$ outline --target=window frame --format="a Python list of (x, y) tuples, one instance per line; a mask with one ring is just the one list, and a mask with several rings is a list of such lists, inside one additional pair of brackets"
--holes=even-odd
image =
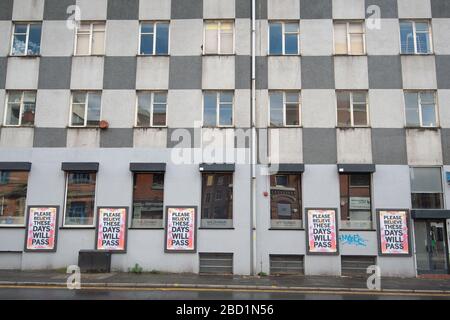
[[(411, 206), (412, 210), (438, 210), (445, 209), (446, 207), (445, 186), (445, 177), (443, 176), (443, 172), (445, 172), (444, 168), (441, 166), (437, 166), (429, 165), (431, 166), (419, 165), (411, 165), (413, 166), (409, 166), (410, 172), (410, 188)], [(415, 168), (434, 169), (439, 169), (440, 175), (439, 174), (440, 180), (440, 182), (441, 192), (413, 192), (412, 187), (412, 182), (411, 173)], [(439, 209), (421, 208), (417, 208), (413, 207), (413, 194), (440, 194), (441, 196), (441, 208)]]
[(98, 184), (98, 172), (95, 172), (95, 182), (93, 208), (93, 221), (91, 225), (72, 225), (66, 224), (67, 206), (68, 187), (69, 181), (69, 174), (74, 173), (94, 173), (92, 172), (87, 172), (79, 171), (81, 172), (73, 171), (68, 171), (66, 172), (65, 173), (65, 188), (63, 208), (63, 216), (62, 227), (65, 228), (77, 229), (90, 228), (95, 228), (96, 226), (97, 214), (97, 205), (96, 200), (97, 202)]
[[(202, 99), (202, 127), (205, 128), (234, 128), (235, 124), (235, 90), (203, 90)], [(232, 123), (229, 125), (221, 125), (220, 122), (220, 95), (223, 93), (231, 93), (232, 95)], [(214, 93), (216, 96), (216, 124), (213, 126), (209, 125), (205, 125), (205, 93), (209, 93), (210, 94)]]
[[(268, 35), (267, 43), (268, 47), (267, 48), (267, 52), (268, 56), (297, 56), (301, 55), (300, 40), (300, 21), (298, 20), (269, 20), (268, 23), (267, 35)], [(280, 23), (282, 26), (282, 39), (281, 37), (282, 52), (281, 54), (273, 53), (270, 52), (271, 39), (270, 28), (272, 23)], [(296, 34), (292, 32), (286, 32), (285, 29), (285, 25), (288, 24), (294, 24), (294, 23), (298, 25), (297, 40), (297, 53), (286, 53), (285, 47), (286, 41), (286, 33), (289, 34)]]
[[(404, 114), (405, 128), (412, 128), (435, 129), (440, 127), (439, 119), (438, 96), (436, 90), (404, 90), (403, 98), (404, 100), (404, 110), (403, 108)], [(434, 110), (436, 125), (434, 126), (424, 126), (423, 123), (421, 96), (422, 93), (432, 93), (434, 100)], [(417, 102), (418, 111), (419, 115), (419, 127), (412, 125), (407, 124), (407, 115), (406, 111), (407, 107), (406, 93), (416, 93), (418, 97)]]
[[(9, 51), (10, 56), (15, 57), (23, 57), (27, 56), (32, 57), (37, 57), (41, 56), (41, 50), (39, 50), (39, 54), (28, 54), (28, 50), (30, 33), (30, 29), (31, 25), (40, 25), (41, 27), (41, 31), (40, 48), (41, 48), (42, 44), (42, 22), (40, 21), (35, 21), (31, 22), (27, 21), (13, 21), (12, 24), (12, 31), (11, 40), (10, 53)], [(15, 26), (18, 25), (24, 25), (26, 24), (27, 26), (25, 46), (25, 52), (22, 54), (13, 54), (15, 33)]]
[[(430, 20), (426, 19), (417, 19), (419, 20), (411, 19), (399, 19), (399, 28), (400, 50), (400, 55), (433, 55), (434, 53), (433, 37), (432, 30), (432, 24)], [(417, 49), (417, 40), (416, 23), (427, 23), (428, 28), (429, 42), (429, 52), (425, 53), (419, 53)], [(413, 32), (414, 52), (402, 52), (402, 44), (401, 23), (403, 22), (411, 22), (412, 24)], [(424, 32), (420, 32), (418, 33), (422, 33)]]
[[(366, 25), (363, 20), (333, 20), (333, 54), (337, 56), (363, 56), (367, 55), (366, 34)], [(336, 53), (336, 33), (335, 28), (336, 24), (346, 24), (346, 42), (347, 48), (346, 53)], [(351, 38), (351, 34), (361, 34), (363, 42), (363, 53), (352, 53)], [(360, 23), (362, 27), (362, 33), (354, 33), (350, 32), (350, 24), (355, 24)]]
[[(369, 92), (365, 90), (336, 90), (336, 127), (339, 128), (370, 128), (370, 123), (369, 96)], [(368, 122), (364, 125), (355, 125), (354, 122), (354, 117), (353, 94), (355, 93), (365, 93), (366, 101), (366, 122)], [(350, 122), (351, 122), (350, 126), (344, 126), (339, 124), (339, 110), (337, 100), (338, 100), (337, 95), (337, 93), (349, 93), (350, 95)]]
[[(167, 128), (168, 126), (168, 91), (163, 91), (155, 90), (157, 91), (147, 90), (137, 90), (136, 93), (135, 119), (134, 126), (136, 128)], [(151, 94), (150, 117), (150, 121), (149, 125), (145, 126), (139, 126), (138, 124), (138, 120), (139, 98), (139, 94), (141, 93), (147, 93)], [(162, 93), (166, 95), (166, 110), (165, 125), (154, 125), (153, 123), (154, 111), (154, 96), (156, 92), (156, 94), (160, 94)]]
[[(139, 23), (138, 47), (138, 56), (169, 56), (170, 54), (170, 35), (171, 29), (170, 24), (170, 20), (140, 20)], [(157, 30), (156, 26), (158, 25), (156, 24), (163, 24), (161, 23), (168, 24), (168, 32), (167, 49), (167, 53), (161, 54), (156, 53)], [(153, 34), (152, 54), (145, 53), (141, 53), (142, 35), (148, 35)], [(151, 24), (149, 23), (153, 24), (153, 33), (142, 33), (142, 24)]]
[[(107, 25), (106, 21), (81, 21), (79, 25), (76, 26), (75, 30), (74, 51), (73, 56), (105, 56), (106, 54), (106, 43)], [(81, 25), (87, 25), (88, 23), (90, 27), (89, 34), (89, 49), (87, 54), (81, 54), (77, 53), (78, 45), (78, 39), (79, 29)], [(98, 53), (94, 54), (92, 53), (92, 49), (94, 32), (100, 32), (98, 31), (94, 31), (94, 25), (103, 25), (104, 40), (103, 47), (103, 53), (99, 54)]]
[[(88, 120), (87, 116), (88, 114), (89, 98), (89, 94), (92, 93), (96, 93), (100, 94), (100, 111), (99, 122), (100, 122), (102, 118), (103, 106), (103, 93), (102, 91), (90, 90), (84, 91), (86, 90), (72, 90), (71, 92), (69, 114), (69, 128), (97, 128), (100, 126), (96, 125), (89, 125), (87, 124)], [(72, 124), (73, 116), (73, 97), (74, 93), (83, 93), (86, 95), (85, 104), (84, 121), (84, 125), (74, 125)]]
[[(35, 100), (34, 105), (35, 103), (35, 107), (34, 110), (36, 114), (37, 96), (37, 91), (35, 90), (6, 90), (6, 100), (3, 119), (3, 126), (6, 127), (26, 127), (31, 128), (35, 127), (35, 118), (32, 125), (24, 125), (22, 124), (22, 120), (24, 108), (24, 97), (26, 93), (34, 93)], [(9, 103), (10, 93), (13, 93), (11, 92), (21, 93), (20, 107), (19, 116), (19, 123), (16, 125), (11, 124), (7, 124), (7, 118)]]
[(10, 172), (8, 173), (15, 172), (27, 172), (27, 178), (26, 182), (27, 190), (25, 197), (24, 211), (23, 214), (23, 223), (21, 224), (0, 224), (0, 228), (9, 228), (26, 227), (26, 223), (28, 207), (27, 206), (28, 200), (28, 196), (29, 180), (30, 172), (21, 170), (0, 170), (0, 172)]
[[(214, 56), (221, 55), (225, 56), (230, 55), (235, 55), (236, 53), (236, 26), (235, 19), (204, 19), (203, 22), (203, 37), (202, 54), (206, 56)], [(221, 53), (221, 24), (224, 23), (231, 23), (232, 25), (232, 31), (233, 35), (232, 44), (232, 53)], [(212, 53), (207, 53), (206, 50), (206, 27), (209, 23), (216, 23), (218, 28), (217, 37), (218, 37), (217, 42), (217, 48), (216, 52)]]
[[(268, 123), (268, 127), (271, 128), (298, 128), (302, 127), (302, 114), (301, 110), (302, 102), (302, 91), (300, 90), (269, 90), (269, 102)], [(298, 120), (299, 124), (297, 125), (287, 125), (286, 122), (286, 94), (288, 94), (289, 93), (298, 93), (298, 100), (299, 118)], [(272, 93), (282, 93), (283, 95), (283, 124), (282, 126), (272, 125), (271, 122), (271, 106), (270, 97)]]

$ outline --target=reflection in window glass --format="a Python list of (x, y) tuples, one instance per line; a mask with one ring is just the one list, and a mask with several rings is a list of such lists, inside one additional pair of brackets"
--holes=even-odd
[(297, 174), (281, 174), (279, 175), (273, 175), (270, 177), (271, 193), (270, 191), (271, 199), (271, 228), (302, 228), (301, 189), (301, 176)]
[(233, 92), (223, 91), (221, 92), (204, 92), (204, 111), (203, 122), (204, 126), (233, 126), (233, 99), (234, 95)]
[(133, 203), (133, 214), (132, 223), (133, 227), (158, 228), (163, 228), (163, 211), (164, 189), (164, 173), (135, 173), (134, 176)]
[(339, 174), (340, 182), (340, 194), (341, 224), (342, 229), (372, 229), (371, 198), (371, 174)]
[(5, 116), (5, 126), (33, 126), (35, 117), (36, 97), (36, 92), (30, 91), (10, 91), (8, 93), (7, 106)]
[(67, 190), (64, 225), (69, 225), (80, 226), (87, 225), (93, 225), (94, 221), (95, 192), (96, 180), (96, 173), (82, 172), (69, 172), (67, 175)]
[(282, 32), (282, 23), (270, 23), (269, 30), (270, 44), (269, 53), (272, 54), (281, 54), (283, 53), (282, 49), (283, 45)]
[(13, 55), (40, 55), (41, 35), (41, 23), (33, 23), (31, 24), (14, 24), (14, 30), (13, 39), (11, 53)]
[(101, 109), (101, 92), (73, 92), (72, 97), (72, 105), (71, 120), (70, 122), (71, 126), (98, 126), (100, 121)]
[(145, 22), (141, 23), (140, 30), (140, 55), (164, 55), (168, 54), (169, 32), (169, 23), (165, 22)]
[(207, 21), (204, 26), (205, 30), (205, 35), (204, 54), (234, 54), (234, 23), (230, 21)]
[[(202, 176), (202, 205), (201, 226), (209, 228), (228, 228), (232, 227), (233, 211), (233, 173), (204, 173)], [(207, 201), (207, 194), (211, 194), (215, 195), (215, 201)]]
[(437, 119), (435, 97), (435, 92), (425, 92), (405, 92), (405, 105), (406, 125), (412, 127), (437, 127)]
[(356, 92), (340, 91), (336, 91), (337, 103), (337, 122), (338, 126), (342, 127), (363, 126), (368, 126), (368, 120), (367, 93), (355, 91)]
[(269, 27), (269, 54), (274, 55), (297, 55), (299, 52), (299, 22), (270, 22)]
[(25, 213), (25, 207), (27, 190), (28, 172), (22, 171), (0, 171), (0, 225), (24, 225), (25, 221), (24, 217)]
[(166, 126), (167, 98), (167, 93), (163, 92), (139, 92), (137, 95), (138, 100), (137, 105), (137, 113), (136, 126), (140, 127), (161, 126)]
[(421, 22), (411, 21), (401, 21), (400, 24), (401, 48), (401, 54), (424, 54), (431, 53), (431, 41), (430, 36), (429, 23), (425, 21)]
[(441, 170), (439, 167), (410, 167), (412, 208), (415, 209), (443, 209), (443, 192)]

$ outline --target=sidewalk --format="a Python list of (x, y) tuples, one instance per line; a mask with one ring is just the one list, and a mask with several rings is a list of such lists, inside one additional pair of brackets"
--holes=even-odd
[[(366, 278), (360, 277), (301, 276), (271, 276), (261, 277), (239, 276), (217, 276), (189, 274), (160, 274), (144, 273), (140, 274), (126, 273), (106, 273), (101, 274), (81, 274), (81, 287), (101, 287), (110, 288), (114, 287), (141, 288), (215, 288), (251, 290), (268, 290), (327, 291), (368, 291), (366, 284)], [(66, 286), (66, 281), (69, 275), (59, 271), (11, 271), (0, 270), (0, 286)], [(450, 280), (447, 276), (442, 279), (404, 278), (381, 278), (382, 291), (403, 292), (425, 292), (450, 293)]]

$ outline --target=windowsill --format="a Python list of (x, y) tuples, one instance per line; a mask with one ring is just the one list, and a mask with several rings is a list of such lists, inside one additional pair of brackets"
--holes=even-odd
[(94, 230), (97, 228), (94, 226), (82, 226), (78, 227), (74, 226), (62, 226), (64, 227), (59, 227), (60, 230)]
[(335, 54), (337, 53), (333, 54), (333, 56), (338, 57), (361, 57), (368, 56), (368, 54), (367, 53), (361, 54)]
[(270, 53), (266, 56), (271, 57), (300, 57), (301, 55), (300, 53), (294, 54), (270, 54)]
[(170, 57), (170, 54), (138, 54), (135, 56), (140, 57)]
[(235, 228), (234, 227), (228, 228), (213, 228), (203, 227), (199, 227), (199, 230), (235, 230)]
[(81, 126), (83, 127), (79, 126), (81, 127), (73, 126), (68, 126), (65, 128), (70, 129), (96, 129), (100, 130), (101, 128), (98, 126)]
[(11, 58), (27, 58), (31, 59), (36, 58), (40, 58), (41, 56), (41, 54), (33, 55), (11, 55), (11, 54), (6, 57)]
[(210, 53), (204, 53), (201, 55), (206, 57), (215, 56), (236, 56), (236, 53), (226, 54)]
[(141, 227), (129, 227), (128, 230), (165, 230), (165, 228), (161, 227), (163, 228), (157, 228)]
[(79, 55), (74, 55), (76, 54), (72, 55), (72, 57), (106, 57), (106, 54), (95, 54)]
[(233, 129), (237, 128), (233, 125), (234, 126), (202, 126), (202, 129)]
[(302, 228), (270, 228), (267, 230), (272, 231), (303, 231), (306, 229)]
[(0, 228), (11, 229), (24, 229), (27, 227), (24, 225), (0, 225)]
[(435, 55), (435, 53), (400, 53), (400, 56), (431, 56)]
[(275, 126), (269, 125), (268, 128), (271, 129), (290, 129), (288, 128), (296, 129), (304, 127), (302, 125), (294, 126)]
[(372, 127), (368, 126), (336, 126), (336, 129), (345, 129), (343, 130), (348, 129), (367, 129)]
[(413, 126), (405, 126), (405, 129), (409, 129), (422, 130), (429, 130), (436, 131), (442, 128), (439, 126), (433, 127), (429, 127)]
[(164, 129), (168, 129), (168, 128), (167, 124), (166, 126), (133, 126), (133, 129), (160, 129), (160, 130)]
[(35, 126), (33, 125), (1, 125), (0, 128), (35, 128)]

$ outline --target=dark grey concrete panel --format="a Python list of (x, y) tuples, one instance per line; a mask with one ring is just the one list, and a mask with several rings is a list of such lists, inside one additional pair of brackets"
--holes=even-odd
[(0, 20), (10, 20), (12, 19), (13, 5), (13, 0), (1, 0), (0, 3)]
[(439, 55), (435, 57), (436, 68), (437, 84), (438, 89), (450, 89), (450, 55)]
[(136, 87), (136, 79), (137, 57), (106, 57), (105, 56), (103, 89), (130, 90), (134, 90)]
[(441, 136), (443, 152), (443, 159), (444, 165), (450, 165), (450, 129), (448, 128), (444, 128), (442, 129), (441, 130)]
[(7, 63), (7, 58), (3, 57), (0, 57), (0, 89), (4, 89), (5, 87), (6, 81)]
[(139, 0), (108, 0), (107, 13), (107, 20), (139, 20)]
[(44, 11), (44, 20), (66, 20), (70, 16), (74, 14), (74, 10), (70, 10), (67, 12), (70, 6), (76, 5), (76, 0), (45, 0)]
[(31, 169), (32, 164), (29, 162), (0, 162), (0, 170), (22, 171), (30, 171)]
[(235, 14), (236, 18), (241, 19), (246, 18), (250, 19), (251, 17), (251, 0), (235, 0)]
[(97, 162), (63, 162), (60, 168), (64, 171), (74, 171), (93, 172), (97, 172), (99, 169), (99, 163)]
[(305, 56), (301, 58), (301, 80), (303, 89), (335, 89), (334, 64), (333, 57), (323, 56)]
[(268, 13), (267, 0), (256, 0), (256, 9), (255, 11), (256, 15), (256, 19), (267, 19), (268, 15)]
[(266, 56), (257, 56), (256, 59), (256, 89), (268, 89), (268, 60)]
[(203, 19), (203, 0), (171, 0), (171, 19)]
[(435, 18), (450, 18), (450, 1), (448, 0), (431, 0), (432, 17)]
[(368, 64), (369, 86), (370, 89), (402, 89), (402, 69), (400, 56), (368, 56)]
[(202, 87), (202, 57), (198, 56), (170, 56), (169, 79), (169, 89), (196, 89), (200, 90)]
[(285, 163), (282, 163), (278, 164), (278, 172), (283, 173), (300, 173), (304, 172), (305, 168), (304, 164), (299, 164)]
[(450, 210), (440, 209), (422, 209), (424, 210), (418, 209), (415, 209), (411, 210), (411, 217), (414, 219), (428, 219), (426, 220), (433, 219), (449, 219), (450, 217)]
[(34, 137), (33, 146), (37, 148), (65, 148), (67, 140), (67, 128), (34, 128)]
[(300, 15), (301, 19), (332, 19), (332, 0), (300, 0)]
[(336, 129), (332, 128), (303, 128), (303, 156), (305, 164), (337, 164), (337, 148)]
[(199, 148), (201, 144), (201, 128), (168, 128), (167, 137), (167, 148)]
[(251, 57), (249, 56), (236, 56), (235, 61), (235, 89), (250, 89), (251, 87)]
[(367, 8), (372, 5), (376, 5), (376, 6), (380, 7), (381, 13), (381, 17), (382, 19), (393, 18), (397, 18), (398, 16), (398, 11), (397, 0), (365, 0), (366, 15), (366, 19), (370, 17), (374, 18), (377, 16), (374, 16), (372, 12), (367, 13)]
[(374, 128), (372, 131), (372, 150), (373, 160), (375, 164), (399, 165), (407, 164), (407, 158), (406, 135), (405, 130), (401, 128)]
[(133, 128), (109, 128), (109, 129), (101, 131), (100, 140), (100, 148), (133, 148)]
[(39, 74), (38, 89), (70, 89), (72, 57), (41, 57), (40, 61)]

